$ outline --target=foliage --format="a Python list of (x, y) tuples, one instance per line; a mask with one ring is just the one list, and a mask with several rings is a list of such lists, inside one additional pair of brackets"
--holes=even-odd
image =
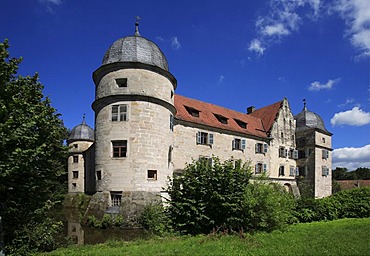
[(169, 213), (175, 229), (182, 232), (194, 234), (201, 233), (208, 233), (215, 229), (227, 229), (238, 230), (242, 227), (243, 221), (243, 210), (244, 192), (251, 176), (251, 169), (249, 165), (239, 160), (232, 159), (222, 162), (216, 157), (212, 157), (212, 164), (208, 159), (202, 158), (186, 166), (182, 175), (175, 176), (170, 181), (167, 190), (171, 199), (169, 202)]
[(50, 99), (42, 95), (43, 86), (38, 80), (38, 75), (24, 77), (16, 75), (21, 59), (9, 58), (8, 47), (8, 42), (4, 41), (0, 46), (0, 168), (0, 199), (6, 206), (6, 211), (1, 214), (4, 225), (6, 242), (10, 242), (24, 225), (31, 223), (32, 214), (38, 209), (42, 208), (47, 200), (55, 201), (61, 199), (61, 194), (65, 193), (66, 167), (67, 147), (62, 144), (67, 135), (67, 131), (55, 110), (51, 105)]
[(370, 179), (370, 168), (366, 168), (360, 167), (353, 171), (348, 171), (348, 169), (346, 168), (337, 167), (334, 171), (333, 169), (333, 180), (358, 180), (356, 179), (362, 180), (366, 180)]
[(276, 183), (272, 183), (265, 179), (260, 179), (248, 184), (245, 194), (244, 193), (243, 209), (245, 217), (243, 227), (250, 231), (258, 230), (259, 231), (270, 231), (283, 228), (288, 223), (293, 222), (293, 213), (292, 211), (295, 205), (295, 201), (293, 195), (289, 194), (282, 186)]
[(356, 188), (351, 190), (347, 190), (341, 191), (329, 197), (324, 198), (320, 199), (309, 199), (298, 201), (296, 208), (295, 215), (300, 222), (308, 222), (326, 220), (332, 220), (346, 218), (366, 218), (370, 217), (370, 187), (365, 187), (361, 188)]
[(7, 248), (9, 255), (28, 255), (33, 252), (42, 251), (51, 251), (61, 246), (63, 240), (62, 233), (63, 225), (62, 221), (58, 221), (51, 217), (49, 213), (51, 209), (55, 204), (51, 202), (47, 202), (44, 207), (36, 210), (32, 215), (32, 219), (26, 225), (19, 229), (15, 230), (15, 237), (13, 240), (11, 245), (7, 246)]
[(158, 203), (154, 203), (156, 204), (150, 204), (146, 205), (143, 211), (140, 215), (138, 219), (139, 224), (141, 224), (143, 228), (144, 228), (153, 234), (162, 236), (168, 234), (173, 233), (173, 232), (169, 215), (165, 208), (164, 208), (162, 204)]
[(115, 216), (111, 216), (110, 214), (104, 214), (101, 220), (97, 218), (93, 215), (87, 217), (87, 225), (91, 226), (92, 227), (105, 229), (106, 228), (120, 227), (123, 226), (123, 216), (119, 215)]
[(128, 242), (122, 241), (111, 241), (104, 244), (95, 245), (71, 246), (67, 248), (62, 248), (46, 255), (68, 255), (73, 256), (88, 255), (92, 256), (97, 255), (163, 255), (256, 255), (327, 255), (336, 255), (340, 256), (355, 255), (369, 255), (369, 248), (368, 235), (370, 223), (370, 219), (344, 219), (335, 221), (308, 223), (292, 225), (284, 232), (276, 231), (269, 233), (257, 233), (253, 235), (232, 236), (226, 235), (222, 236), (218, 235), (201, 235), (193, 237), (189, 236), (160, 238), (153, 238), (149, 240), (137, 240)]

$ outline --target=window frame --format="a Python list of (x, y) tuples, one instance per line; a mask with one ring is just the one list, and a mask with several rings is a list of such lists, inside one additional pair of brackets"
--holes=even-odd
[(245, 139), (235, 138), (234, 138), (232, 142), (232, 150), (245, 150), (246, 146), (246, 141)]
[[(112, 149), (112, 158), (125, 158), (127, 157), (128, 147), (128, 141), (126, 140), (113, 140), (115, 141), (111, 141)], [(118, 152), (116, 151), (114, 150), (118, 150)]]
[(214, 139), (213, 135), (214, 134), (205, 132), (199, 131), (198, 131), (196, 135), (196, 140), (197, 144), (202, 145), (213, 145)]
[(147, 170), (147, 179), (150, 180), (157, 180), (158, 178), (158, 171), (156, 170)]
[[(129, 120), (128, 114), (129, 110), (129, 108), (128, 104), (114, 104), (116, 105), (111, 105), (111, 122), (125, 122)], [(124, 108), (126, 109), (123, 109)]]

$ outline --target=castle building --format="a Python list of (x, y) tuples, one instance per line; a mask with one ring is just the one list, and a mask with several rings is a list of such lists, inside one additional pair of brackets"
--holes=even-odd
[(169, 177), (175, 173), (179, 173), (194, 159), (216, 156), (223, 160), (233, 158), (251, 162), (254, 177), (266, 173), (271, 180), (279, 183), (292, 193), (299, 196), (297, 177), (301, 176), (312, 189), (312, 197), (319, 198), (329, 196), (331, 192), (331, 133), (327, 131), (321, 118), (316, 114), (307, 110), (306, 105), (299, 115), (294, 116), (286, 98), (260, 109), (249, 107), (246, 114), (176, 94), (177, 80), (169, 71), (166, 57), (156, 44), (140, 35), (137, 22), (135, 35), (119, 39), (106, 51), (102, 64), (93, 74), (96, 96), (92, 106), (95, 113), (95, 130), (86, 125), (84, 121), (73, 129), (67, 142), (70, 147), (70, 154), (68, 162), (68, 193), (81, 193), (94, 194), (93, 198), (103, 203), (103, 208), (123, 213), (127, 216), (132, 216), (146, 204), (166, 194), (165, 188)]

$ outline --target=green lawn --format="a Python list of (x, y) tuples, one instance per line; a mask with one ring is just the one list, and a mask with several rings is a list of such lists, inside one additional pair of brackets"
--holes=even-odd
[(370, 255), (370, 218), (364, 219), (345, 219), (327, 222), (320, 222), (292, 225), (282, 232), (280, 231), (269, 233), (259, 233), (252, 236), (247, 234), (243, 239), (238, 236), (223, 236), (215, 235), (188, 237), (157, 238), (148, 240), (139, 240), (130, 242), (116, 241), (110, 241), (104, 244), (95, 245), (73, 246), (67, 248), (63, 248), (45, 255), (102, 255), (104, 256), (113, 255), (189, 255), (193, 256), (198, 255), (294, 255), (343, 255), (347, 256), (352, 255)]

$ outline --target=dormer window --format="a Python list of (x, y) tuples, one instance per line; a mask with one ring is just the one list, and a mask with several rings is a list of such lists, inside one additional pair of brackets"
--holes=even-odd
[(200, 113), (200, 111), (196, 109), (191, 107), (185, 106), (185, 108), (190, 115), (194, 117), (199, 117)]
[(228, 124), (228, 118), (225, 117), (221, 115), (215, 114), (214, 115), (220, 123), (224, 124)]
[(247, 123), (244, 122), (238, 119), (234, 119), (235, 121), (241, 128), (246, 129), (247, 129)]

